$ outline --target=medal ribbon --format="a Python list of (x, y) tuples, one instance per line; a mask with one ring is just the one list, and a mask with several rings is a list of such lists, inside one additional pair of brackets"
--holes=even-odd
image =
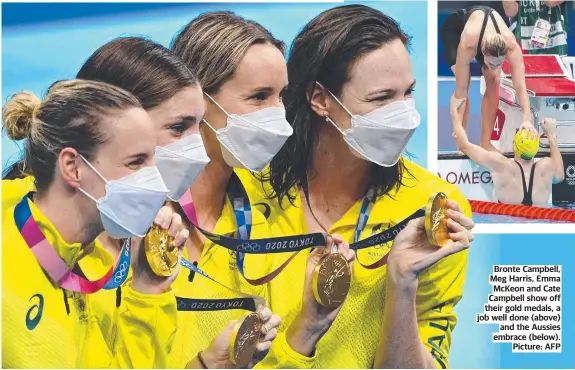
[[(212, 233), (201, 228), (192, 219), (196, 213), (189, 202), (180, 204), (189, 221), (204, 235), (214, 243), (232, 251), (236, 252), (236, 263), (241, 274), (248, 283), (255, 286), (265, 284), (277, 276), (293, 259), (297, 254), (295, 253), (276, 269), (266, 276), (256, 279), (250, 279), (246, 277), (244, 268), (245, 254), (269, 254), (274, 253), (297, 252), (314, 247), (324, 247), (326, 243), (326, 234), (324, 233), (256, 239), (250, 239), (252, 224), (252, 215), (249, 199), (238, 177), (234, 173), (228, 184), (227, 193), (232, 203), (237, 224), (239, 238), (235, 238)], [(182, 199), (191, 199), (191, 194), (189, 197), (183, 196)]]
[[(407, 226), (408, 222), (414, 219), (425, 216), (425, 209), (419, 209), (402, 221), (392, 227), (361, 240), (359, 238), (367, 225), (370, 214), (376, 200), (376, 192), (374, 188), (370, 188), (364, 197), (354, 232), (354, 242), (350, 245), (350, 249), (359, 250), (390, 242), (394, 240), (398, 233)], [(356, 259), (361, 266), (367, 269), (373, 269), (386, 265), (389, 252), (372, 264), (363, 264), (359, 259), (358, 255)], [(309, 198), (307, 179), (300, 182), (310, 211), (313, 217), (316, 218), (311, 208), (311, 204)], [(319, 222), (317, 223), (323, 228)]]
[[(29, 192), (16, 206), (14, 212), (14, 219), (17, 227), (20, 233), (41, 266), (51, 278), (54, 281), (62, 288), (66, 290), (86, 294), (94, 293), (102, 289), (110, 280), (114, 275), (114, 268), (110, 268), (108, 272), (102, 277), (93, 281), (88, 280), (72, 271), (65, 262), (58, 254), (40, 229), (32, 214), (29, 203), (32, 198), (33, 192)], [(119, 268), (120, 263), (116, 263), (116, 269)], [(120, 258), (118, 262), (123, 261)]]

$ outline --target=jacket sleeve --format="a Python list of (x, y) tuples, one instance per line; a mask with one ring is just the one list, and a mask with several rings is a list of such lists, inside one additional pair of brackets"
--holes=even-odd
[(294, 351), (289, 345), (286, 340), (285, 331), (281, 331), (273, 342), (269, 352), (265, 358), (254, 367), (257, 369), (270, 369), (274, 368), (289, 369), (308, 369), (312, 368), (317, 355), (317, 349), (313, 357), (306, 357)]
[(173, 291), (155, 295), (149, 295), (138, 293), (127, 284), (121, 288), (121, 299), (118, 303), (117, 291), (102, 291), (94, 294), (90, 297), (91, 311), (91, 321), (87, 335), (87, 345), (81, 347), (78, 357), (78, 367), (95, 368), (171, 368), (170, 354), (177, 327), (177, 308), (176, 301)]
[[(434, 358), (438, 369), (448, 368), (448, 357), (451, 344), (452, 332), (457, 322), (457, 317), (454, 308), (462, 297), (466, 271), (468, 251), (463, 251), (447, 257), (437, 263), (433, 268), (426, 271), (420, 276), (418, 290), (416, 299), (419, 331), (420, 338)], [(472, 212), (469, 203), (460, 190), (456, 189), (448, 194), (449, 198), (456, 201), (461, 207), (465, 216), (472, 217)]]

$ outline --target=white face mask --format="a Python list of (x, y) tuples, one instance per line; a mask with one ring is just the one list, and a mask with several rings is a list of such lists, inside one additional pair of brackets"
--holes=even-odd
[(373, 111), (363, 116), (353, 114), (330, 92), (333, 97), (351, 117), (351, 128), (343, 131), (329, 117), (327, 118), (342, 134), (347, 144), (357, 156), (384, 167), (390, 167), (396, 164), (411, 137), (420, 123), (421, 118), (415, 107), (413, 99), (408, 99), (404, 101), (397, 101)]
[(155, 163), (159, 171), (164, 182), (169, 190), (168, 198), (173, 201), (178, 201), (186, 191), (198, 177), (210, 160), (207, 154), (200, 134), (191, 134), (175, 142), (163, 147), (156, 147), (155, 158)]
[(105, 188), (106, 194), (97, 200), (81, 188), (78, 189), (97, 203), (97, 207), (100, 213), (103, 225), (105, 230), (111, 238), (118, 239), (134, 237), (144, 237), (165, 201), (168, 191), (157, 168), (153, 166), (143, 168), (134, 173), (117, 180), (107, 181), (82, 155), (81, 157), (87, 165), (106, 183)]
[(494, 70), (502, 66), (503, 63), (505, 59), (505, 56), (494, 57), (492, 56), (485, 56), (484, 59), (489, 69)]
[(252, 113), (241, 115), (229, 114), (213, 99), (207, 94), (205, 95), (228, 116), (226, 128), (215, 130), (205, 119), (204, 121), (216, 134), (217, 138), (221, 145), (223, 157), (227, 164), (233, 167), (259, 172), (263, 171), (269, 163), (293, 133), (293, 129), (285, 117), (285, 109), (277, 107), (266, 108)]

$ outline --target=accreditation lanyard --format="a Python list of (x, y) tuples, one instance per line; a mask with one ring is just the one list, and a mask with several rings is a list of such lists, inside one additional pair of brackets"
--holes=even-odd
[[(246, 294), (222, 284), (186, 259), (182, 258), (180, 262), (181, 266), (201, 275), (219, 285), (238, 296), (240, 298), (220, 299), (196, 299), (181, 297), (176, 297), (178, 311), (217, 311), (237, 309), (256, 311), (259, 305), (265, 305), (266, 301), (263, 297)], [(188, 189), (179, 201), (181, 207), (189, 221), (209, 239), (218, 244), (223, 243), (232, 250), (236, 249), (236, 256), (241, 255), (241, 266), (238, 259), (238, 265), (243, 276), (243, 254), (237, 251), (239, 249), (238, 242), (244, 243), (244, 239), (236, 239), (214, 234), (202, 229), (198, 226), (197, 215), (190, 190)], [(244, 204), (247, 204), (248, 209), (241, 213), (243, 217), (238, 225), (238, 234), (242, 237), (248, 239), (251, 233), (251, 209), (249, 201), (245, 202), (241, 199), (234, 199), (234, 210), (238, 208), (244, 209)], [(241, 184), (239, 180), (234, 174), (233, 179)]]
[[(129, 255), (129, 247), (124, 250), (121, 256), (103, 277), (93, 281), (91, 281), (73, 272), (63, 259), (61, 258), (42, 232), (32, 214), (29, 202), (31, 202), (33, 197), (34, 192), (30, 192), (22, 198), (20, 202), (16, 205), (14, 212), (14, 219), (17, 227), (20, 233), (40, 265), (52, 280), (65, 290), (86, 294), (94, 293), (104, 288), (111, 289), (120, 285), (126, 278), (130, 260)], [(113, 278), (119, 277), (119, 281), (115, 283)], [(127, 251), (127, 263), (125, 266), (126, 258), (126, 249)]]
[(179, 203), (190, 222), (195, 227), (212, 242), (236, 253), (236, 263), (241, 274), (247, 282), (253, 285), (262, 285), (272, 280), (295, 258), (296, 253), (291, 256), (279, 267), (265, 276), (257, 279), (250, 279), (245, 276), (245, 270), (244, 266), (245, 254), (267, 254), (291, 252), (298, 252), (307, 249), (317, 247), (325, 247), (327, 233), (317, 233), (302, 235), (255, 239), (250, 239), (252, 226), (252, 219), (251, 206), (246, 192), (237, 175), (233, 174), (228, 184), (226, 192), (232, 203), (237, 225), (239, 238), (235, 238), (216, 234), (207, 231), (198, 226), (197, 219), (193, 220), (196, 214), (191, 195), (186, 194), (181, 198)]

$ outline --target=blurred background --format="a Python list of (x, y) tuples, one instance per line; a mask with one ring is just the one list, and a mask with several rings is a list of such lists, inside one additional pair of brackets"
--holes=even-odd
[[(176, 3), (2, 3), (2, 99), (4, 103), (10, 95), (23, 90), (28, 90), (41, 95), (55, 80), (73, 78), (85, 60), (98, 48), (116, 37), (133, 35), (146, 36), (168, 47), (174, 34), (200, 13), (218, 10), (229, 10), (260, 23), (289, 46), (300, 29), (316, 15), (341, 3), (246, 4), (236, 3)], [(427, 166), (427, 1), (410, 2), (407, 7), (405, 1), (374, 2), (358, 2), (380, 10), (395, 19), (406, 32), (413, 37), (411, 50), (413, 69), (418, 84), (414, 94), (417, 107), (422, 117), (422, 123), (408, 145), (408, 150), (419, 165)], [(2, 138), (2, 162), (3, 168), (20, 158), (20, 153), (23, 143), (16, 143), (7, 138), (3, 131)]]

